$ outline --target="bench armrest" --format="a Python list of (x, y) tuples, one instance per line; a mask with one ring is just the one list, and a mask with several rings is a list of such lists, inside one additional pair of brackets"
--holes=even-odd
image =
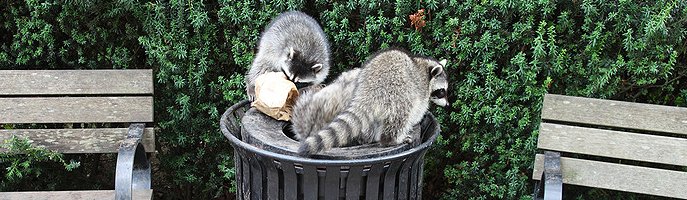
[(146, 155), (146, 152), (141, 142), (141, 139), (144, 132), (145, 124), (141, 123), (130, 124), (126, 139), (122, 141), (119, 149), (116, 168), (115, 187), (115, 199), (120, 200), (132, 200), (132, 191), (139, 189), (150, 189), (151, 185), (151, 170), (150, 163)]
[(562, 199), (562, 177), (560, 156), (560, 152), (545, 151), (544, 172), (544, 176), (543, 178), (545, 183), (544, 188), (544, 200), (558, 200)]

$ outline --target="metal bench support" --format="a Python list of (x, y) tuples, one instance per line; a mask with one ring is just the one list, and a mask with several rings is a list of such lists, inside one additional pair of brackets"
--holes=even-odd
[(136, 123), (129, 126), (128, 134), (126, 139), (122, 141), (119, 149), (116, 168), (115, 189), (116, 191), (115, 196), (117, 200), (131, 200), (133, 190), (142, 189), (151, 189), (151, 170), (150, 163), (146, 155), (144, 147), (141, 143), (141, 139), (144, 132), (145, 124), (141, 123)]
[(562, 184), (563, 186), (561, 167), (560, 154), (559, 152), (545, 151), (544, 172), (544, 178), (545, 182), (544, 189), (545, 191), (544, 196), (544, 200), (558, 200), (562, 199)]

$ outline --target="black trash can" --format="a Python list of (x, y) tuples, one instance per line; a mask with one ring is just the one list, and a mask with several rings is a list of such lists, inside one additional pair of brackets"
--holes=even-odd
[[(372, 145), (355, 147), (335, 148), (316, 158), (303, 158), (295, 155), (297, 141), (291, 140), (283, 130), (288, 123), (275, 120), (264, 120), (266, 116), (250, 108), (248, 101), (242, 101), (229, 108), (222, 116), (220, 122), (221, 131), (230, 142), (234, 149), (237, 189), (237, 199), (284, 199), (288, 200), (305, 199), (353, 199), (357, 200), (364, 199), (421, 199), (424, 155), (439, 133), (439, 129), (435, 119), (431, 114), (427, 113), (416, 131), (421, 131), (422, 138), (421, 143), (415, 146), (380, 147)], [(259, 131), (271, 131), (270, 134), (264, 134)], [(287, 140), (276, 144), (269, 142)]]

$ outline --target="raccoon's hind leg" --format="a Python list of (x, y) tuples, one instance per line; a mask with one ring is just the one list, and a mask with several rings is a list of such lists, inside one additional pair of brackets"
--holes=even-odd
[(408, 127), (407, 122), (407, 116), (401, 115), (397, 115), (386, 119), (383, 123), (384, 127), (382, 132), (380, 138), (379, 142), (384, 146), (391, 146), (405, 143), (412, 144), (413, 140), (411, 134), (409, 134), (412, 129), (412, 126)]

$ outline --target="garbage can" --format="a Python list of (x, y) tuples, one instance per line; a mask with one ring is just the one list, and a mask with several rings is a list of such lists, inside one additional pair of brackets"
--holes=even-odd
[[(229, 140), (234, 149), (237, 189), (237, 199), (284, 199), (288, 200), (305, 199), (353, 199), (357, 200), (364, 199), (422, 199), (422, 179), (425, 153), (439, 134), (439, 129), (435, 119), (430, 113), (426, 114), (419, 126), (414, 130), (421, 132), (422, 138), (419, 145), (401, 145), (393, 147), (383, 147), (372, 145), (364, 145), (353, 147), (334, 148), (317, 157), (309, 158), (296, 156), (294, 151), (298, 142), (290, 139), (288, 131), (284, 131), (288, 123), (270, 119), (250, 107), (248, 101), (244, 100), (227, 109), (220, 119), (220, 128), (225, 137)], [(270, 141), (282, 141), (274, 143)]]

